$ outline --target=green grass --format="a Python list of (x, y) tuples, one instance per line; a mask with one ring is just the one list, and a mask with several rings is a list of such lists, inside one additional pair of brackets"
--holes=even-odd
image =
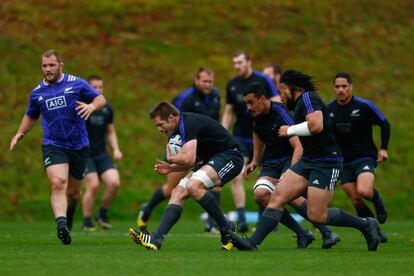
[[(392, 217), (399, 219), (414, 219), (414, 207), (411, 196), (414, 192), (414, 183), (411, 166), (414, 162), (414, 130), (412, 126), (414, 99), (412, 74), (414, 45), (412, 35), (414, 26), (412, 1), (402, 0), (386, 1), (358, 0), (312, 1), (307, 0), (221, 1), (126, 0), (50, 1), (41, 0), (31, 1), (1, 0), (0, 9), (0, 137), (0, 148), (4, 150), (0, 156), (0, 219), (42, 220), (49, 211), (49, 185), (43, 173), (40, 147), (42, 142), (39, 123), (10, 154), (8, 147), (26, 108), (29, 92), (40, 80), (40, 56), (46, 49), (55, 48), (64, 55), (65, 72), (85, 77), (93, 73), (103, 75), (106, 87), (105, 95), (114, 107), (116, 124), (124, 159), (119, 164), (122, 187), (112, 212), (115, 218), (124, 219), (132, 216), (139, 205), (147, 200), (154, 188), (165, 180), (152, 172), (154, 160), (163, 154), (165, 139), (152, 125), (147, 114), (156, 101), (168, 100), (190, 85), (197, 67), (208, 66), (214, 70), (216, 83), (224, 99), (226, 82), (234, 75), (231, 60), (232, 53), (241, 49), (248, 50), (253, 56), (253, 67), (259, 71), (265, 63), (278, 62), (285, 69), (294, 68), (315, 76), (321, 96), (327, 101), (333, 98), (332, 77), (338, 71), (350, 71), (354, 76), (354, 94), (372, 100), (388, 118), (392, 126), (392, 135), (389, 148), (389, 160), (377, 169), (377, 186), (383, 194)], [(348, 200), (340, 193), (336, 193), (334, 205), (349, 208)], [(250, 210), (254, 205), (249, 181), (247, 199)], [(230, 198), (224, 209), (234, 208)]]
[(389, 237), (389, 242), (380, 246), (378, 252), (368, 252), (362, 236), (356, 230), (335, 228), (343, 240), (331, 250), (320, 250), (321, 242), (319, 238), (306, 250), (294, 250), (295, 238), (284, 227), (277, 233), (269, 236), (258, 252), (221, 252), (219, 237), (200, 233), (204, 225), (200, 222), (185, 220), (179, 222), (165, 241), (161, 250), (157, 252), (150, 252), (134, 244), (129, 238), (126, 232), (131, 223), (123, 222), (115, 222), (113, 230), (108, 232), (85, 233), (75, 230), (73, 234), (73, 245), (63, 247), (57, 239), (53, 222), (20, 223), (14, 222), (2, 222), (0, 230), (0, 275), (128, 275), (158, 275), (163, 274), (190, 275), (276, 275), (280, 274), (295, 275), (305, 274), (326, 275), (413, 275), (412, 257), (414, 253), (414, 221), (396, 222), (387, 223), (384, 227)]

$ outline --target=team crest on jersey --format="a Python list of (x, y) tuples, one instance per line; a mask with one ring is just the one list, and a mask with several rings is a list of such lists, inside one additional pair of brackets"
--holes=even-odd
[(359, 117), (360, 115), (359, 110), (360, 112), (360, 109), (356, 109), (351, 112), (351, 117)]
[(69, 88), (65, 88), (64, 93), (65, 94), (69, 94), (74, 93), (76, 92), (72, 90), (72, 87), (67, 87)]
[(335, 117), (333, 112), (332, 112), (329, 114), (330, 118), (334, 118)]
[(52, 110), (60, 108), (65, 107), (67, 106), (66, 101), (64, 96), (58, 96), (60, 97), (56, 97), (46, 100), (46, 105), (48, 110)]

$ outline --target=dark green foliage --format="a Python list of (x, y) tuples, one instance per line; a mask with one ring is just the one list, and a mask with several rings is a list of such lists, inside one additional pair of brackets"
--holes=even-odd
[[(47, 49), (54, 48), (63, 53), (66, 72), (86, 77), (92, 73), (102, 75), (106, 82), (106, 96), (114, 107), (121, 148), (126, 158), (119, 164), (123, 187), (111, 213), (116, 217), (132, 217), (138, 206), (148, 198), (152, 190), (165, 180), (152, 172), (154, 159), (163, 155), (165, 138), (152, 127), (147, 115), (149, 109), (157, 100), (170, 99), (178, 92), (190, 85), (196, 68), (204, 65), (213, 69), (223, 97), (226, 82), (233, 74), (231, 56), (236, 50), (245, 49), (253, 54), (255, 68), (260, 70), (265, 63), (274, 62), (280, 63), (284, 69), (294, 68), (315, 76), (323, 99), (329, 100), (333, 97), (332, 78), (337, 71), (350, 71), (354, 76), (354, 94), (373, 100), (389, 119), (392, 125), (392, 135), (389, 154), (390, 160), (379, 167), (377, 184), (391, 210), (391, 219), (413, 217), (414, 213), (411, 196), (414, 192), (412, 176), (414, 159), (414, 133), (413, 126), (414, 80), (411, 75), (414, 65), (412, 36), (414, 7), (411, 1), (232, 1), (108, 1), (23, 1), (3, 0), (0, 9), (0, 133), (3, 152), (0, 156), (0, 217), (27, 219), (46, 217), (49, 213), (49, 185), (44, 175), (40, 157), (41, 131), (38, 124), (12, 154), (7, 148), (25, 110), (29, 93), (40, 79), (40, 54)], [(353, 210), (339, 190), (335, 197), (335, 205)], [(222, 201), (226, 210), (234, 207), (227, 191)], [(248, 209), (255, 209), (249, 187), (248, 192)], [(245, 186), (251, 187), (252, 180)], [(198, 207), (191, 209), (198, 213)]]

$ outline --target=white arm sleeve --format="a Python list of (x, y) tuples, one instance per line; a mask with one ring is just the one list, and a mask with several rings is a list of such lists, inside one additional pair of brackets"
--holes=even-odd
[(290, 136), (298, 135), (296, 136), (310, 136), (312, 135), (309, 130), (307, 121), (306, 121), (299, 124), (293, 125), (289, 127), (288, 126), (287, 133)]

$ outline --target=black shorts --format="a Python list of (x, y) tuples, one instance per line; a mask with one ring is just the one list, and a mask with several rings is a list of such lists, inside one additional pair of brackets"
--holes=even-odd
[(239, 149), (235, 150), (232, 149), (216, 154), (209, 159), (200, 163), (195, 167), (193, 171), (196, 171), (204, 165), (208, 165), (212, 167), (217, 173), (221, 181), (221, 186), (223, 186), (228, 182), (240, 174), (243, 168), (244, 164), (244, 160), (242, 154)]
[(257, 180), (253, 188), (254, 193), (260, 189), (265, 189), (271, 193), (275, 191), (276, 186), (275, 182), (268, 179), (263, 179), (263, 177), (268, 177), (279, 180), (282, 174), (290, 167), (291, 163), (291, 158), (282, 158), (281, 160), (269, 162), (264, 161), (260, 172)]
[(342, 167), (342, 160), (333, 159), (328, 161), (310, 160), (302, 157), (298, 162), (290, 167), (292, 171), (304, 177), (309, 181), (308, 185), (314, 187), (322, 189), (327, 189), (331, 191), (335, 190), (335, 185)]
[(377, 164), (376, 160), (372, 158), (361, 158), (345, 164), (343, 165), (343, 169), (340, 174), (339, 179), (341, 184), (356, 182), (358, 176), (362, 173), (368, 172), (374, 174), (375, 176), (375, 171)]
[(237, 136), (234, 136), (234, 139), (238, 144), (244, 158), (246, 158), (249, 160), (251, 160), (253, 156), (253, 142), (249, 140), (252, 140), (250, 139)]
[(291, 164), (291, 159), (289, 158), (285, 158), (287, 159), (282, 159), (278, 162), (268, 162), (264, 161), (262, 167), (262, 168), (258, 176), (258, 178), (265, 177), (270, 177), (276, 179), (280, 179), (280, 176), (289, 168)]
[(98, 156), (89, 156), (87, 163), (86, 170), (86, 174), (90, 173), (95, 172), (99, 175), (100, 175), (106, 171), (106, 170), (116, 168), (112, 159), (107, 152), (103, 153)]
[(88, 147), (83, 148), (79, 150), (74, 150), (66, 149), (58, 147), (51, 145), (43, 145), (42, 147), (43, 159), (45, 168), (46, 168), (52, 165), (59, 164), (69, 164), (69, 174), (78, 180), (82, 180), (85, 174), (86, 163), (89, 153)]

